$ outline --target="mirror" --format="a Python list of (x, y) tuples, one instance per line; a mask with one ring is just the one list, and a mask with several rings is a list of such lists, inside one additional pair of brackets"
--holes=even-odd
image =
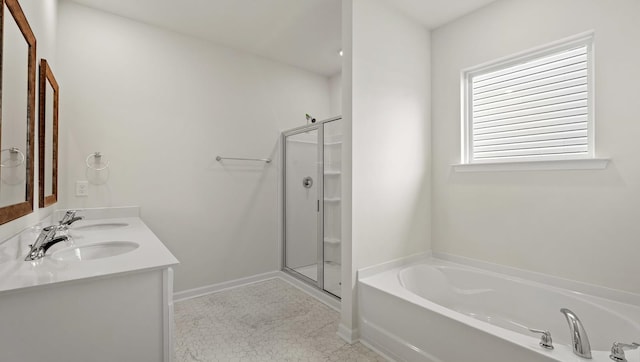
[(0, 225), (33, 212), (34, 152), (35, 98), (36, 39), (17, 0), (0, 0), (0, 106)]
[(58, 120), (59, 88), (58, 84), (48, 63), (45, 59), (41, 59), (40, 63), (39, 84), (39, 207), (47, 207), (57, 202), (57, 191), (58, 149)]

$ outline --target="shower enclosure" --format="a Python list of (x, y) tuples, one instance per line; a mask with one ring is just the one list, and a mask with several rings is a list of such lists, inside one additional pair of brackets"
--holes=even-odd
[(335, 296), (340, 298), (341, 278), (341, 191), (340, 187), (341, 179), (342, 131), (341, 118), (337, 117), (288, 131), (282, 133), (283, 159), (283, 270)]

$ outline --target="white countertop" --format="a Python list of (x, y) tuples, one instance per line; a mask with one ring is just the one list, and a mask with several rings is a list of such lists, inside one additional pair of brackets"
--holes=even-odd
[[(77, 215), (88, 215), (85, 220), (78, 221), (71, 225), (68, 234), (72, 237), (72, 242), (61, 242), (50, 248), (44, 258), (36, 261), (23, 261), (29, 250), (29, 244), (33, 243), (39, 232), (37, 228), (28, 229), (6, 241), (0, 245), (0, 294), (6, 293), (28, 288), (51, 285), (57, 283), (81, 280), (85, 279), (168, 267), (180, 263), (139, 217), (135, 216), (137, 212), (114, 213), (113, 211), (105, 213), (99, 212), (93, 210), (79, 211)], [(123, 254), (99, 259), (76, 261), (61, 261), (53, 259), (51, 255), (61, 249), (107, 241), (131, 241), (140, 245), (137, 249)], [(114, 217), (119, 214), (127, 217)]]

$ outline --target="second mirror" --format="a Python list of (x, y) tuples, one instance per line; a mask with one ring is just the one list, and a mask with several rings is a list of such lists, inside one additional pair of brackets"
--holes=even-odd
[(47, 207), (57, 202), (58, 156), (58, 126), (59, 86), (51, 69), (46, 59), (41, 59), (40, 66), (39, 93), (39, 207)]

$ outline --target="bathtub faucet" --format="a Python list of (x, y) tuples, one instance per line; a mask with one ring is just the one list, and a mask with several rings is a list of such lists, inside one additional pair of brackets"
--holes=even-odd
[(552, 337), (550, 332), (545, 330), (540, 330), (536, 329), (528, 328), (530, 332), (537, 333), (541, 334), (541, 339), (539, 343), (540, 346), (546, 349), (552, 350), (554, 349)]
[(590, 359), (592, 358), (590, 343), (585, 329), (583, 325), (577, 316), (570, 310), (566, 308), (562, 308), (560, 311), (566, 318), (569, 325), (570, 332), (572, 340), (573, 352), (577, 355), (583, 358)]
[(610, 359), (611, 359), (618, 362), (627, 362), (627, 360), (625, 356), (624, 349), (637, 349), (640, 345), (640, 344), (633, 342), (635, 343), (627, 344), (623, 343), (615, 342), (612, 347), (611, 350)]

